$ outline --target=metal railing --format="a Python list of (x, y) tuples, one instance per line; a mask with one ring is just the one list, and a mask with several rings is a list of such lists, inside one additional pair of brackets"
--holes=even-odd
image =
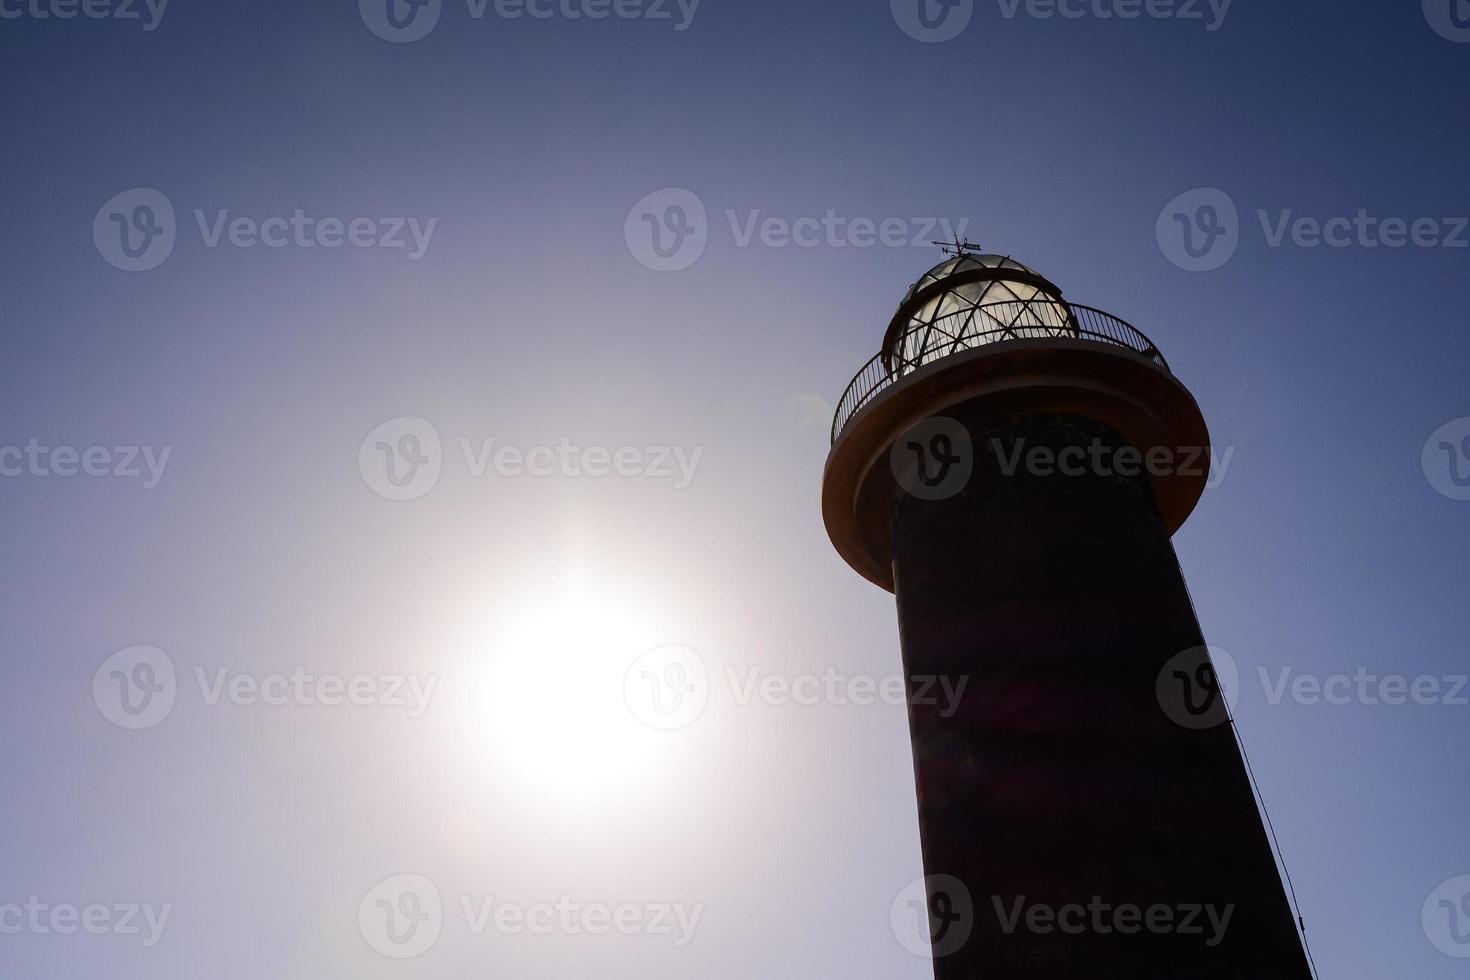
[[(1170, 369), (1161, 352), (1142, 332), (1121, 319), (1093, 308), (1051, 300), (1032, 300), (984, 304), (910, 327), (859, 370), (839, 401), (832, 424), (831, 441), (835, 441), (858, 411), (889, 387), (920, 368), (953, 354), (992, 344), (1041, 339), (1069, 339), (1120, 347), (1149, 358), (1166, 372)], [(917, 353), (905, 357), (910, 340), (918, 337)]]

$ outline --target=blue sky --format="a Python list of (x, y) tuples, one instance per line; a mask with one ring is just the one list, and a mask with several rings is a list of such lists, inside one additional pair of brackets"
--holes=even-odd
[[(1291, 868), (1323, 977), (1452, 977), (1464, 970), (1420, 919), (1432, 892), (1469, 871), (1464, 704), (1329, 704), (1269, 695), (1281, 676), (1465, 674), (1466, 457), (1438, 449), (1470, 435), (1466, 149), (1470, 40), (1448, 3), (1161, 5), (1125, 20), (1126, 0), (1047, 7), (979, 0), (957, 37), (925, 41), (902, 2), (624, 4), (600, 20), (574, 0), (516, 18), (446, 0), (431, 31), (407, 41), (350, 2), (281, 6), (176, 0), (139, 16), (57, 19), (48, 0), (2, 0), (0, 304), (8, 382), (0, 393), (1, 465), (35, 456), (0, 477), (7, 573), (1, 903), (108, 906), (105, 934), (0, 933), (4, 972), (30, 976), (437, 977), (490, 969), (523, 977), (928, 976), (889, 928), (890, 903), (920, 872), (906, 722), (898, 705), (742, 699), (750, 677), (889, 676), (899, 669), (893, 601), (843, 566), (824, 537), (817, 503), (831, 405), (876, 346), (905, 288), (937, 260), (938, 218), (1043, 272), (1076, 301), (1117, 313), (1151, 336), (1195, 395), (1231, 465), (1175, 540), (1207, 637), (1240, 667), (1237, 716)], [(649, 726), (623, 688), (645, 652), (675, 647), (708, 671), (704, 712), (671, 732)], [(426, 878), (443, 903), (436, 940), (411, 959), (380, 955), (359, 917), (380, 881)], [(174, 672), (172, 709), (134, 731), (104, 711), (113, 679), (162, 654)], [(641, 215), (693, 202), (694, 246), (658, 272)], [(583, 916), (544, 935), (475, 923), (490, 898), (519, 910), (563, 901)], [(1193, 272), (1169, 219), (1224, 201), (1227, 232)], [(432, 487), (373, 475), (378, 442), (431, 458)], [(829, 215), (844, 227), (799, 245), (746, 229)], [(171, 908), (156, 944), (120, 929), (116, 906)], [(628, 905), (643, 927), (596, 936), (587, 909)], [(652, 926), (659, 905), (701, 911), (689, 942)], [(1375, 229), (1316, 245), (1309, 226), (1363, 213)], [(153, 268), (127, 272), (111, 214), (119, 214)], [(1383, 222), (1420, 223), (1418, 241), (1385, 245)], [(902, 229), (864, 248), (853, 223)], [(171, 251), (141, 232), (161, 224), (173, 209)], [(434, 687), (417, 714), (410, 679)]]

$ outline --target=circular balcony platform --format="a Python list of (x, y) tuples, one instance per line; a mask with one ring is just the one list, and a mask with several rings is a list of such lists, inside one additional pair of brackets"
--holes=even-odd
[[(832, 427), (832, 446), (823, 480), (823, 519), (836, 549), (855, 570), (882, 588), (893, 591), (887, 505), (898, 488), (889, 465), (889, 451), (895, 441), (916, 424), (962, 402), (981, 400), (984, 411), (998, 418), (1045, 414), (1077, 415), (1110, 426), (1143, 453), (1158, 447), (1202, 461), (1202, 466), (1150, 476), (1162, 521), (1172, 535), (1185, 521), (1200, 498), (1208, 477), (1209, 433), (1190, 391), (1175, 379), (1161, 353), (1140, 331), (1120, 319), (1087, 307), (1047, 302), (1059, 308), (1038, 324), (1021, 324), (1009, 311), (980, 308), (966, 312), (968, 327), (930, 323), (914, 328), (928, 333), (917, 341), (901, 336), (860, 370), (838, 404)], [(977, 310), (993, 315), (987, 320), (1009, 325), (976, 331), (973, 327)]]

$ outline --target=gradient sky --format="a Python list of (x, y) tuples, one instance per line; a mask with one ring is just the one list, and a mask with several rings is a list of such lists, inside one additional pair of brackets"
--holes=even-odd
[[(0, 195), (1, 446), (171, 447), (162, 479), (21, 474), (0, 478), (5, 557), (0, 902), (170, 904), (161, 942), (118, 935), (0, 934), (0, 973), (14, 977), (421, 978), (495, 976), (923, 978), (930, 972), (889, 930), (889, 903), (921, 871), (906, 722), (900, 706), (739, 704), (728, 672), (892, 674), (899, 666), (893, 599), (850, 572), (827, 543), (817, 502), (831, 406), (869, 355), (907, 285), (941, 257), (933, 248), (742, 245), (726, 217), (967, 218), (969, 237), (1037, 268), (1078, 301), (1117, 313), (1148, 333), (1195, 395), (1231, 466), (1175, 540), (1207, 637), (1240, 665), (1237, 717), (1294, 878), (1320, 974), (1339, 980), (1464, 975), (1427, 937), (1420, 908), (1442, 882), (1470, 872), (1466, 751), (1470, 705), (1271, 704), (1257, 674), (1464, 674), (1470, 503), (1437, 491), (1420, 458), (1432, 432), (1470, 414), (1470, 247), (1273, 246), (1258, 216), (1433, 218), (1448, 236), (1470, 208), (1465, 172), (1470, 44), (1454, 41), (1447, 5), (1235, 1), (1223, 21), (1162, 19), (1039, 18), (979, 0), (965, 32), (942, 44), (907, 37), (885, 0), (702, 1), (691, 19), (506, 19), (448, 0), (432, 33), (406, 44), (376, 37), (352, 0), (299, 4), (172, 0), (159, 20), (36, 18), (30, 0), (2, 0), (0, 24)], [(695, 937), (471, 934), (458, 906), (462, 899), (703, 905)], [(210, 215), (438, 219), (427, 249), (207, 247), (193, 211)], [(227, 674), (435, 675), (438, 687), (421, 718), (393, 705), (209, 704), (194, 679)], [(458, 440), (521, 446), (680, 447), (703, 451), (694, 478), (472, 475)], [(681, 731), (653, 731), (623, 704), (623, 675), (642, 652), (671, 643), (698, 650), (711, 675), (707, 710)], [(438, 943), (413, 960), (379, 956), (358, 927), (359, 905), (377, 882), (407, 872), (433, 880), (447, 907)], [(377, 425), (406, 415), (427, 420), (444, 442), (439, 483), (413, 502), (384, 500), (359, 467), (359, 447)], [(178, 670), (177, 703), (164, 720), (137, 732), (109, 723), (92, 692), (104, 660), (136, 644), (162, 649)], [(99, 208), (131, 188), (156, 188), (178, 212), (175, 250), (151, 272), (115, 269), (93, 241)], [(707, 250), (680, 272), (649, 270), (624, 240), (631, 208), (667, 187), (691, 190), (707, 210)], [(1222, 190), (1239, 210), (1237, 252), (1211, 272), (1181, 270), (1155, 228), (1169, 201), (1200, 187)]]

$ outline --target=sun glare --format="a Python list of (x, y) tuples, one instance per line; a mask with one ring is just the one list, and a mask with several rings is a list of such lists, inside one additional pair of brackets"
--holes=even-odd
[(500, 603), (475, 630), (468, 652), (476, 678), (471, 741), (477, 764), (491, 768), (494, 781), (510, 781), (524, 792), (566, 800), (588, 800), (618, 795), (647, 779), (660, 746), (659, 734), (642, 725), (623, 701), (623, 674), (641, 651), (662, 641), (652, 621), (633, 606), (616, 597), (579, 590), (561, 590), (554, 593)]

